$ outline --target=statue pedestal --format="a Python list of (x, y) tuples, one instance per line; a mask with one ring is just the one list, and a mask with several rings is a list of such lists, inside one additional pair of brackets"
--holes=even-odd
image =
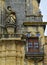
[(7, 30), (8, 34), (14, 34), (14, 28), (10, 27), (8, 27)]

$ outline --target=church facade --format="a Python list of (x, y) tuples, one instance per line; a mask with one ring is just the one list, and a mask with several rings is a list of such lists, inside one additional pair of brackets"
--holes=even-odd
[(47, 50), (47, 43), (46, 41), (47, 37), (44, 36), (44, 33), (47, 22), (43, 22), (42, 20), (42, 16), (43, 17), (39, 8), (40, 0), (8, 0), (10, 1), (6, 0), (0, 0), (0, 65), (47, 65), (47, 55), (46, 50), (47, 52), (46, 48)]

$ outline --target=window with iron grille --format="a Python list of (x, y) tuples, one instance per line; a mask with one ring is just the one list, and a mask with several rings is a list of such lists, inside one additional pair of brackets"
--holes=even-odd
[(28, 44), (28, 48), (32, 48), (33, 47), (32, 42), (29, 42)]
[(39, 50), (39, 42), (38, 38), (33, 38), (31, 39), (32, 38), (28, 39), (28, 52), (38, 52)]
[(39, 46), (38, 42), (34, 42), (34, 48), (37, 49), (39, 48)]

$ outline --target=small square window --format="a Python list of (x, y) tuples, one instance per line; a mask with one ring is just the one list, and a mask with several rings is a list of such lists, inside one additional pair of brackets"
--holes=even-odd
[(38, 44), (38, 42), (34, 42), (34, 46), (37, 46)]
[(29, 31), (26, 35), (28, 37), (32, 36), (31, 35)]
[(35, 49), (39, 48), (39, 46), (34, 46)]
[(38, 38), (40, 35), (39, 31), (36, 35)]
[(34, 44), (34, 48), (39, 48), (38, 42), (35, 42)]
[(31, 48), (29, 47), (33, 47), (32, 43), (28, 43), (28, 47)]

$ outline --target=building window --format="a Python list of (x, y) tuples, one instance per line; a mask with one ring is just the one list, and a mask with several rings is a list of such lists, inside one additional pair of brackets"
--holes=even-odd
[(39, 37), (40, 35), (40, 33), (37, 33), (36, 36)]
[(38, 42), (34, 42), (34, 48), (37, 48), (35, 49), (39, 48), (39, 46)]
[(31, 35), (31, 33), (29, 32), (25, 35), (28, 37), (32, 36)]
[(28, 52), (38, 52), (39, 50), (39, 42), (38, 37), (33, 37), (35, 38), (31, 37), (29, 38), (28, 39)]
[(32, 48), (33, 47), (32, 42), (29, 42), (28, 44), (28, 48)]

